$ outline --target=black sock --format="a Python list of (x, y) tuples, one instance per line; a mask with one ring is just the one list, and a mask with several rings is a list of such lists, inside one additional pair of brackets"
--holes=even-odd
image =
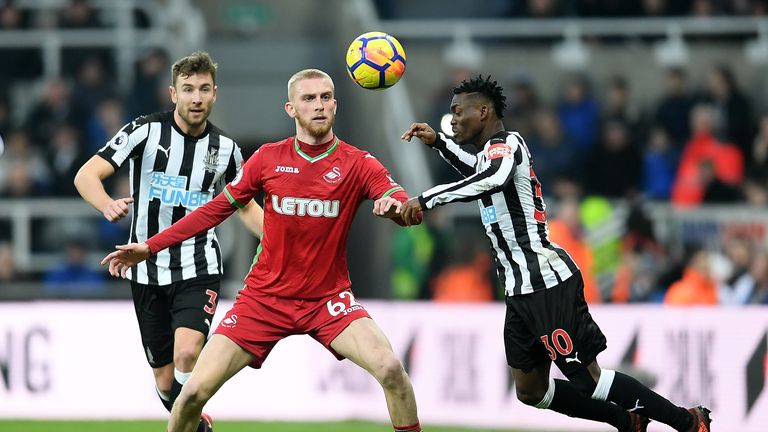
[(620, 431), (628, 429), (629, 425), (629, 415), (627, 411), (611, 402), (596, 400), (584, 395), (570, 382), (563, 380), (555, 379), (555, 390), (551, 401), (547, 409), (549, 409), (568, 416), (607, 423), (615, 427)]
[(175, 377), (174, 379), (171, 388), (170, 393), (170, 397), (171, 405), (173, 404), (179, 395), (181, 391), (183, 384), (179, 382)]
[(616, 371), (613, 382), (607, 395), (607, 399), (626, 409), (668, 425), (678, 431), (686, 431), (691, 427), (692, 415), (684, 408), (676, 406), (666, 399), (643, 385), (634, 378)]
[(166, 409), (170, 412), (172, 408), (173, 404), (173, 401), (169, 399), (167, 395), (165, 397), (161, 395), (160, 391), (156, 386), (156, 391), (161, 402)]

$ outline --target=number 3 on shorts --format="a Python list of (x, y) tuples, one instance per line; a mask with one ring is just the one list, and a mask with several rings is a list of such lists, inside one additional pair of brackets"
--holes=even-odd
[[(360, 304), (356, 302), (353, 294), (349, 291), (344, 291), (339, 294), (338, 297), (341, 301), (335, 302), (333, 298), (327, 302), (327, 307), (330, 315), (335, 317), (342, 313), (346, 313), (350, 309), (360, 305)], [(343, 299), (348, 299), (348, 306)]]

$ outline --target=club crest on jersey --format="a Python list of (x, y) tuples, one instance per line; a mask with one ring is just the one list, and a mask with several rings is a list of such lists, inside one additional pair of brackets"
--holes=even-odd
[(491, 160), (503, 157), (510, 157), (514, 155), (510, 146), (506, 144), (494, 144), (489, 147), (488, 152), (488, 160)]
[(216, 173), (218, 168), (219, 163), (218, 154), (218, 149), (210, 148), (207, 153), (203, 160), (204, 169), (212, 173)]
[(117, 150), (125, 146), (128, 142), (128, 134), (123, 131), (117, 133), (109, 143), (109, 145), (112, 149)]
[(342, 178), (340, 169), (339, 168), (334, 166), (332, 169), (323, 175), (323, 179), (327, 182), (333, 184), (339, 182)]

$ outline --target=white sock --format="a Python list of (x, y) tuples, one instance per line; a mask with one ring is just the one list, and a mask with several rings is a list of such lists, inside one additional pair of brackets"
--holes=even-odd
[(549, 385), (547, 390), (543, 398), (540, 402), (535, 405), (536, 408), (543, 409), (548, 409), (553, 399), (555, 392), (555, 381), (551, 376), (549, 380)]
[(605, 401), (607, 398), (615, 377), (615, 371), (608, 369), (601, 369), (601, 374), (599, 380), (597, 384), (594, 392), (591, 397), (593, 399)]
[(156, 390), (160, 398), (165, 401), (169, 401), (170, 400), (170, 396), (169, 393), (161, 391), (156, 385)]
[(183, 385), (188, 381), (192, 374), (192, 372), (182, 372), (178, 369), (174, 369), (174, 377), (176, 381)]

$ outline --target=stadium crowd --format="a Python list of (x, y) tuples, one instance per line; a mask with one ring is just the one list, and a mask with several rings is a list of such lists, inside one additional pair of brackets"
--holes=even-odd
[[(589, 302), (626, 302), (647, 301), (683, 304), (729, 304), (768, 303), (768, 256), (764, 232), (759, 242), (747, 233), (730, 234), (717, 249), (693, 242), (674, 248), (655, 237), (654, 222), (645, 211), (647, 202), (671, 203), (674, 208), (696, 208), (710, 204), (764, 207), (768, 204), (768, 115), (763, 102), (744, 90), (727, 64), (713, 65), (702, 82), (693, 82), (685, 68), (670, 68), (663, 83), (664, 94), (650, 106), (640, 106), (626, 76), (617, 75), (601, 83), (584, 74), (563, 75), (559, 97), (549, 101), (540, 96), (535, 78), (520, 74), (503, 83), (508, 97), (504, 120), (508, 129), (520, 131), (533, 155), (535, 169), (551, 208), (549, 216), (553, 240), (571, 252), (585, 273)], [(111, 50), (95, 49), (63, 51), (61, 77), (43, 80), (41, 50), (26, 48), (1, 48), (0, 58), (9, 59), (0, 70), (0, 135), (5, 143), (0, 163), (0, 200), (77, 196), (72, 180), (77, 169), (124, 124), (138, 115), (167, 108), (168, 55), (160, 49), (144, 52), (136, 66), (135, 81), (128, 91), (118, 91)], [(396, 232), (393, 242), (392, 296), (403, 299), (428, 298), (444, 301), (489, 301), (503, 296), (495, 286), (494, 267), (480, 232), (449, 219), (438, 210), (427, 215), (426, 225)], [(498, 1), (487, 2), (507, 11), (494, 16), (581, 16), (585, 17), (720, 14), (763, 15), (768, 2), (699, 0), (681, 1)], [(24, 274), (13, 264), (10, 223), (0, 218), (0, 285), (16, 281), (46, 281), (54, 289), (62, 282), (100, 284), (105, 274), (85, 263), (83, 249), (105, 250), (127, 239), (127, 225), (103, 223), (86, 229), (95, 243), (82, 242), (83, 235), (64, 240), (66, 260), (41, 274)], [(0, 5), (0, 31), (35, 28), (92, 28), (108, 25), (85, 0), (71, 0), (63, 10), (38, 14), (20, 8), (11, 0)], [(626, 205), (625, 231), (596, 245), (588, 235), (608, 218), (617, 202)], [(453, 85), (476, 71), (459, 70), (435, 96), (431, 124), (439, 125)], [(40, 251), (61, 243), (61, 226), (37, 222), (32, 245)], [(438, 183), (457, 178), (436, 158), (428, 158)], [(377, 1), (383, 16), (400, 17), (396, 1)], [(115, 194), (127, 196), (127, 178), (118, 176), (109, 185)], [(137, 24), (146, 25), (146, 17), (136, 14)]]

